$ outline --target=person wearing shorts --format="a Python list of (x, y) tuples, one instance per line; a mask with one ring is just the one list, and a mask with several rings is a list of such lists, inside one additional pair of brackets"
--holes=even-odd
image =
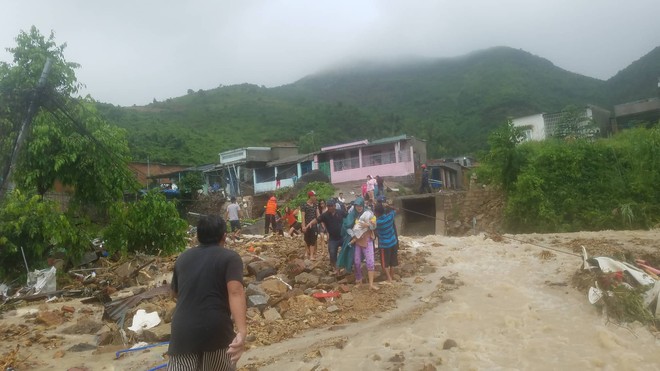
[(186, 250), (178, 256), (174, 266), (171, 289), (177, 300), (171, 324), (171, 334), (168, 350), (169, 359), (167, 370), (173, 371), (194, 370), (236, 370), (236, 364), (245, 350), (245, 341), (247, 336), (246, 299), (243, 284), (243, 262), (237, 253), (224, 247), (226, 235), (226, 223), (220, 216), (203, 216), (197, 224), (197, 230), (199, 245)]
[(382, 202), (378, 202), (375, 207), (374, 212), (377, 218), (376, 223), (376, 230), (378, 235), (379, 247), (381, 254), (381, 265), (387, 277), (387, 283), (392, 283), (393, 267), (398, 266), (398, 240), (394, 223), (395, 211), (391, 208), (386, 212), (385, 207)]
[(230, 237), (234, 240), (238, 240), (240, 236), (241, 226), (240, 219), (242, 211), (238, 203), (237, 202), (235, 197), (231, 197), (230, 202), (231, 202), (227, 207), (226, 214), (226, 218), (230, 223), (231, 233), (232, 233)]

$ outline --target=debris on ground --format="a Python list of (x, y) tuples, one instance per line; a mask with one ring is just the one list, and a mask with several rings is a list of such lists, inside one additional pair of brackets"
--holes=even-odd
[[(628, 323), (636, 321), (655, 327), (660, 323), (660, 281), (658, 276), (660, 270), (654, 267), (652, 262), (634, 257), (628, 252), (623, 252), (606, 240), (598, 241), (594, 250), (601, 252), (605, 252), (614, 257), (602, 256), (589, 256), (585, 245), (580, 245), (583, 261), (581, 269), (577, 271), (573, 278), (574, 285), (579, 289), (586, 292), (590, 303), (599, 307), (608, 318), (620, 323)], [(572, 241), (572, 244), (583, 243), (588, 241)], [(652, 259), (657, 262), (657, 256), (650, 255)], [(575, 245), (572, 250), (576, 250)]]
[[(17, 368), (28, 368), (40, 366), (26, 363), (31, 353), (44, 349), (57, 349), (61, 357), (68, 352), (101, 352), (105, 349), (125, 349), (136, 343), (157, 343), (169, 341), (172, 317), (176, 303), (170, 294), (169, 284), (176, 257), (137, 255), (117, 259), (101, 255), (96, 259), (57, 276), (57, 291), (35, 295), (20, 295), (20, 288), (2, 298), (4, 302), (0, 306), (0, 316), (20, 316), (23, 320), (20, 325), (0, 325), (0, 348), (9, 349), (6, 345), (17, 346), (0, 357), (0, 365)], [(304, 258), (305, 245), (302, 237), (243, 235), (241, 240), (227, 242), (227, 247), (238, 252), (244, 263), (244, 281), (248, 306), (248, 348), (274, 344), (310, 329), (327, 327), (332, 328), (364, 320), (380, 312), (394, 308), (398, 297), (408, 294), (401, 283), (403, 277), (417, 277), (436, 270), (426, 260), (427, 254), (402, 242), (399, 251), (399, 265), (394, 276), (395, 285), (382, 283), (385, 277), (376, 259), (376, 281), (380, 287), (379, 291), (370, 290), (368, 283), (356, 287), (353, 273), (335, 275), (326, 253), (319, 252), (316, 262)], [(94, 342), (81, 342), (64, 348), (64, 337), (83, 335), (94, 335)], [(133, 321), (147, 313), (161, 320), (154, 326), (136, 325)], [(35, 309), (33, 303), (38, 300), (45, 302)], [(197, 245), (194, 236), (190, 240), (190, 247)], [(72, 298), (79, 298), (79, 305), (71, 302)], [(166, 362), (164, 354), (157, 362)], [(22, 309), (30, 304), (30, 310)]]

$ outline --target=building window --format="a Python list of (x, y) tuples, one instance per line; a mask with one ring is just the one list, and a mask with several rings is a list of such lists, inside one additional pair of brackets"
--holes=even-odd
[(271, 167), (267, 167), (269, 168), (263, 168), (255, 169), (255, 182), (258, 183), (262, 183), (266, 182), (275, 181), (275, 168)]

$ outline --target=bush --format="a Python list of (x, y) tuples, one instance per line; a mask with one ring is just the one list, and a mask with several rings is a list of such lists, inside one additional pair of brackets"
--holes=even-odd
[(506, 225), (508, 230), (514, 232), (567, 232), (581, 230), (593, 230), (635, 228), (650, 228), (660, 221), (660, 192), (656, 191), (660, 180), (660, 130), (657, 126), (649, 129), (642, 128), (627, 130), (611, 138), (596, 140), (577, 139), (563, 140), (547, 140), (540, 142), (529, 142), (511, 146), (516, 140), (507, 140), (506, 130), (499, 130), (494, 137), (500, 141), (491, 140), (492, 150), (484, 159), (484, 164), (480, 172), (480, 179), (488, 179), (506, 191)]
[(112, 253), (117, 252), (126, 253), (140, 252), (150, 254), (171, 254), (184, 250), (186, 243), (187, 222), (180, 218), (174, 202), (168, 200), (157, 190), (152, 190), (141, 199), (133, 203), (116, 203), (110, 210), (111, 224), (103, 231), (107, 249)]
[(47, 257), (56, 250), (64, 250), (69, 259), (79, 259), (88, 247), (89, 239), (80, 228), (77, 228), (70, 223), (66, 216), (59, 211), (56, 204), (37, 195), (27, 195), (15, 189), (12, 193), (8, 194), (0, 208), (0, 275), (6, 276), (23, 273), (24, 262), (21, 251), (22, 246), (25, 253), (27, 262), (31, 270), (45, 267)]
[(308, 197), (307, 193), (311, 190), (315, 191), (317, 196), (317, 200), (326, 200), (329, 198), (334, 196), (335, 190), (334, 186), (332, 184), (323, 182), (312, 182), (305, 185), (294, 198), (287, 202), (286, 206), (293, 208), (300, 206), (300, 204), (307, 202)]

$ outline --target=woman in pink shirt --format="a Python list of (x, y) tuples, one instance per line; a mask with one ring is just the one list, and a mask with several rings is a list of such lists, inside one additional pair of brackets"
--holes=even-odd
[(367, 175), (367, 178), (366, 189), (369, 199), (372, 203), (375, 199), (374, 194), (375, 187), (377, 183), (376, 179), (371, 176), (372, 175)]

